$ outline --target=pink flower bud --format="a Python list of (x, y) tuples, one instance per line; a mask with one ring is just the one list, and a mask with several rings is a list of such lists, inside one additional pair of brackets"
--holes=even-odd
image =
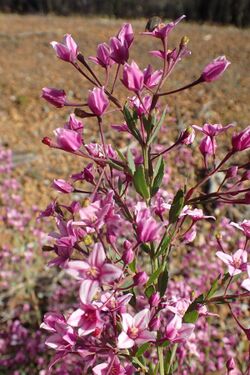
[(52, 88), (50, 88), (46, 87), (42, 89), (42, 93), (41, 97), (43, 98), (51, 104), (57, 107), (58, 108), (65, 106), (66, 100), (66, 94), (64, 90), (63, 90)]
[(232, 357), (227, 361), (226, 366), (228, 371), (234, 370), (236, 368), (234, 359)]
[(83, 123), (79, 120), (76, 117), (74, 113), (70, 115), (69, 120), (64, 126), (65, 129), (69, 129), (81, 133), (84, 127)]
[(182, 131), (179, 140), (180, 143), (187, 145), (189, 145), (193, 143), (195, 136), (195, 132), (193, 128), (191, 127), (189, 127)]
[(228, 169), (226, 173), (226, 179), (233, 178), (237, 176), (238, 168), (238, 166), (232, 166), (229, 168)]
[(122, 43), (118, 38), (114, 37), (110, 39), (110, 56), (114, 62), (115, 62), (119, 64), (123, 64), (128, 60), (129, 56), (129, 51), (127, 43)]
[(133, 277), (134, 283), (135, 285), (140, 286), (138, 285), (142, 286), (146, 284), (149, 278), (147, 274), (145, 273), (147, 272), (141, 271), (143, 272), (139, 272)]
[(123, 71), (123, 77), (122, 81), (125, 86), (126, 87), (130, 90), (136, 92), (138, 92), (142, 90), (144, 85), (144, 77), (143, 73), (139, 68), (137, 64), (133, 61), (132, 60), (131, 65), (127, 64), (125, 64)]
[(74, 187), (70, 184), (64, 180), (62, 179), (54, 179), (52, 186), (55, 189), (62, 193), (66, 193), (67, 194), (73, 191), (74, 189)]
[(207, 82), (211, 82), (217, 80), (224, 72), (230, 64), (230, 63), (226, 58), (225, 56), (219, 56), (206, 66), (203, 71), (201, 76), (201, 80)]
[(249, 126), (241, 132), (234, 135), (233, 134), (232, 141), (232, 150), (233, 152), (242, 151), (246, 149), (250, 148), (250, 126)]
[(123, 252), (122, 259), (125, 265), (130, 264), (134, 259), (134, 253), (132, 249), (130, 248), (131, 249), (127, 249)]
[(104, 91), (104, 87), (100, 88), (95, 87), (92, 91), (89, 91), (88, 101), (88, 105), (91, 111), (97, 116), (101, 116), (105, 111), (109, 104), (109, 101)]
[(143, 73), (144, 77), (144, 83), (147, 88), (152, 88), (158, 85), (159, 82), (162, 76), (163, 71), (161, 70), (156, 70), (154, 73), (151, 65), (148, 65), (148, 67), (144, 69)]
[(68, 129), (61, 128), (57, 128), (54, 132), (56, 136), (57, 145), (61, 148), (67, 151), (75, 151), (79, 149), (81, 147), (82, 143), (82, 138), (80, 134), (72, 130)]
[(123, 244), (124, 249), (127, 250), (131, 249), (132, 247), (132, 245), (130, 241), (126, 240), (125, 240)]
[(242, 176), (241, 181), (246, 181), (250, 180), (250, 170), (248, 170), (244, 172)]
[(154, 307), (158, 306), (158, 303), (159, 305), (161, 299), (159, 293), (157, 292), (155, 292), (150, 296), (149, 301), (150, 307)]
[(134, 35), (132, 27), (132, 25), (128, 23), (127, 23), (123, 25), (118, 33), (117, 37), (122, 43), (126, 42), (128, 47), (131, 45), (134, 39)]
[(60, 43), (53, 41), (50, 43), (56, 52), (57, 56), (61, 59), (68, 62), (75, 63), (77, 59), (78, 49), (77, 45), (74, 40), (70, 34), (66, 34), (64, 37), (63, 43)]
[(199, 148), (203, 156), (209, 155), (213, 155), (215, 153), (216, 147), (215, 138), (211, 139), (211, 137), (207, 136), (205, 136), (201, 141)]
[(104, 68), (106, 68), (111, 65), (115, 63), (114, 62), (110, 57), (110, 47), (105, 43), (101, 43), (103, 44), (99, 44), (97, 48), (97, 56), (95, 57), (90, 56), (89, 58), (90, 60)]

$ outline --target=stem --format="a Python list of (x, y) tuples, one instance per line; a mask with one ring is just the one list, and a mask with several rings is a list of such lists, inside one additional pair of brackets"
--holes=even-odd
[(112, 95), (114, 90), (115, 84), (116, 83), (120, 68), (120, 66), (122, 65), (118, 64), (115, 76), (112, 87), (111, 92)]
[(166, 92), (160, 93), (158, 94), (159, 98), (161, 96), (165, 96), (176, 93), (180, 92), (184, 90), (192, 87), (200, 83), (202, 83), (202, 81), (200, 78), (196, 80), (195, 81), (180, 88)]
[(177, 342), (176, 344), (174, 344), (170, 359), (167, 369), (167, 374), (169, 374), (173, 363), (175, 358), (176, 352), (178, 346)]
[(158, 347), (157, 349), (158, 353), (159, 363), (160, 369), (159, 367), (160, 373), (160, 375), (165, 375), (164, 366), (164, 360), (163, 351), (163, 347), (159, 346)]

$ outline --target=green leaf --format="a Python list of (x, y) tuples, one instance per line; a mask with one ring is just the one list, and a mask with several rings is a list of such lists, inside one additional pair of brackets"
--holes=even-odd
[(199, 316), (199, 314), (197, 310), (190, 310), (192, 311), (187, 311), (185, 314), (183, 319), (185, 323), (195, 323), (197, 320)]
[(109, 158), (107, 161), (109, 165), (115, 169), (119, 170), (120, 171), (124, 171), (124, 167), (123, 167), (112, 160), (112, 162)]
[(160, 275), (158, 281), (158, 289), (160, 293), (161, 298), (165, 293), (167, 287), (168, 281), (168, 269), (166, 268)]
[(137, 357), (138, 357), (142, 356), (145, 351), (149, 348), (150, 344), (151, 343), (145, 342), (147, 343), (142, 344), (138, 349), (135, 355)]
[(157, 252), (157, 256), (159, 256), (163, 254), (169, 245), (171, 241), (171, 237), (166, 235), (165, 233), (165, 235), (161, 245), (158, 254)]
[(148, 299), (149, 298), (150, 298), (152, 294), (153, 294), (155, 290), (153, 286), (151, 285), (145, 289), (145, 293)]
[(149, 245), (145, 243), (142, 243), (140, 246), (141, 249), (148, 254), (151, 252), (151, 249)]
[(164, 162), (162, 156), (160, 156), (155, 167), (154, 171), (153, 180), (153, 184), (151, 192), (151, 195), (154, 196), (157, 192), (159, 189), (160, 185), (161, 185), (164, 174)]
[(166, 107), (163, 112), (161, 118), (154, 128), (152, 132), (152, 134), (149, 140), (148, 141), (148, 145), (150, 145), (153, 141), (157, 135), (160, 129), (165, 118), (166, 113), (167, 109), (167, 107)]
[(117, 148), (115, 148), (115, 149), (119, 156), (122, 161), (126, 163), (126, 159), (122, 152)]
[(149, 286), (154, 283), (157, 278), (158, 278), (164, 267), (163, 263), (149, 278), (148, 282), (147, 282), (146, 286)]
[(141, 165), (139, 165), (136, 169), (135, 174), (134, 172), (133, 180), (136, 191), (145, 199), (146, 199), (150, 198), (150, 194), (148, 185), (147, 184), (145, 176), (144, 167)]
[(134, 174), (136, 169), (132, 153), (130, 149), (131, 148), (128, 148), (127, 155), (129, 169), (130, 169), (132, 177)]
[(130, 266), (128, 266), (130, 270), (134, 273), (136, 272), (136, 260), (135, 259), (128, 265)]
[(130, 131), (137, 140), (141, 143), (141, 137), (139, 132), (137, 128), (136, 127), (137, 118), (136, 120), (135, 116), (132, 116), (127, 106), (125, 104), (123, 110), (124, 118), (128, 127)]
[(174, 198), (169, 212), (169, 222), (173, 224), (174, 223), (177, 221), (180, 214), (184, 205), (184, 194), (183, 190), (179, 189)]
[(205, 299), (209, 299), (210, 298), (215, 294), (218, 289), (218, 283), (220, 279), (220, 274), (212, 283), (211, 287), (206, 296)]

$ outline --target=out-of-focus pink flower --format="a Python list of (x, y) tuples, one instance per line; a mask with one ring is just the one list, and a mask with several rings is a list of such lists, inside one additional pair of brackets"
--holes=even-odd
[(152, 88), (158, 85), (159, 82), (162, 76), (163, 71), (161, 70), (157, 70), (153, 72), (153, 69), (151, 65), (149, 63), (148, 67), (143, 70), (144, 80), (144, 85), (148, 88)]
[(181, 213), (180, 217), (188, 215), (194, 222), (196, 222), (200, 220), (207, 219), (211, 219), (215, 220), (217, 219), (213, 216), (205, 215), (204, 214), (202, 209), (196, 209), (198, 208), (193, 209), (193, 210), (188, 207), (190, 206), (185, 206), (183, 209), (182, 213)]
[(144, 83), (144, 77), (143, 73), (139, 68), (135, 61), (132, 61), (130, 66), (127, 62), (124, 66), (123, 71), (123, 77), (122, 81), (126, 88), (137, 93), (138, 92), (139, 92), (143, 89)]
[(230, 63), (226, 58), (225, 56), (219, 56), (206, 66), (203, 71), (201, 75), (201, 80), (205, 82), (211, 82), (217, 80), (224, 72), (228, 67), (230, 64)]
[(136, 273), (134, 277), (133, 276), (134, 284), (137, 286), (142, 286), (146, 284), (149, 278), (147, 274), (145, 273), (147, 272), (142, 271), (137, 273)]
[(118, 337), (118, 348), (123, 349), (130, 348), (136, 345), (140, 345), (146, 342), (155, 341), (156, 337), (156, 332), (151, 332), (148, 330), (148, 326), (150, 319), (150, 312), (147, 308), (137, 313), (133, 318), (129, 313), (122, 314), (122, 326), (123, 330)]
[(150, 242), (155, 240), (159, 238), (160, 232), (162, 225), (156, 222), (151, 213), (149, 209), (147, 208), (142, 204), (137, 204), (136, 209), (136, 219), (137, 227), (136, 232), (137, 230), (138, 241), (146, 243), (146, 242)]
[(243, 250), (244, 249), (239, 249), (232, 255), (227, 254), (221, 251), (216, 252), (216, 254), (228, 267), (228, 271), (231, 276), (234, 276), (241, 273), (246, 270), (247, 266), (247, 251)]
[(234, 165), (236, 166), (233, 166), (229, 167), (227, 171), (226, 172), (226, 177), (225, 177), (226, 179), (235, 178), (237, 176), (238, 170), (238, 166)]
[(229, 224), (239, 229), (244, 232), (245, 236), (248, 238), (250, 238), (250, 220), (243, 220), (243, 222), (239, 223), (232, 222)]
[(208, 136), (205, 136), (201, 141), (199, 147), (201, 153), (204, 157), (208, 155), (214, 155), (217, 147), (215, 139)]
[(84, 181), (84, 180), (92, 184), (94, 183), (94, 176), (92, 172), (93, 168), (93, 164), (91, 163), (89, 163), (83, 170), (82, 172), (75, 174), (71, 175), (71, 178), (75, 181)]
[(250, 292), (250, 266), (248, 263), (247, 268), (248, 278), (242, 281), (244, 282), (241, 283), (241, 287), (242, 287)]
[(66, 194), (71, 193), (74, 189), (74, 187), (69, 183), (62, 179), (55, 179), (53, 182), (52, 187), (58, 191)]
[(88, 105), (90, 109), (96, 116), (100, 116), (104, 113), (107, 108), (109, 104), (109, 101), (105, 93), (104, 88), (105, 87), (99, 88), (100, 87), (96, 87), (91, 91), (89, 91), (88, 101)]
[(101, 299), (100, 302), (95, 302), (96, 305), (103, 311), (117, 311), (120, 313), (124, 313), (126, 310), (126, 306), (129, 302), (131, 299), (133, 295), (132, 293), (128, 293), (123, 295), (120, 295), (116, 293), (110, 292), (106, 292), (101, 295)]
[(132, 97), (130, 100), (131, 105), (136, 111), (139, 117), (146, 113), (149, 112), (151, 105), (152, 101), (152, 97), (150, 95), (146, 95), (142, 97), (141, 100), (136, 96)]
[(233, 134), (232, 141), (232, 150), (233, 152), (242, 151), (246, 149), (250, 148), (250, 126), (249, 126), (241, 132), (234, 135)]
[(63, 43), (59, 43), (55, 41), (52, 41), (51, 44), (54, 49), (55, 50), (58, 57), (63, 60), (68, 62), (75, 63), (77, 59), (78, 49), (77, 45), (74, 40), (70, 34), (66, 34), (64, 37)]
[(71, 152), (77, 151), (81, 146), (82, 144), (82, 139), (81, 135), (77, 132), (69, 129), (60, 128), (56, 128), (58, 129), (54, 130), (54, 134), (56, 135), (56, 140), (58, 147), (64, 150)]
[(180, 21), (186, 17), (187, 16), (183, 15), (176, 20), (166, 25), (162, 23), (156, 27), (153, 31), (146, 31), (141, 34), (152, 36), (164, 40), (167, 36), (168, 38), (168, 35), (175, 27)]
[(106, 262), (106, 255), (104, 251), (103, 247), (100, 243), (96, 243), (90, 255), (86, 261), (71, 261), (68, 263), (67, 272), (77, 279), (82, 280), (90, 280), (97, 281), (99, 285), (104, 285), (113, 283), (113, 281), (119, 278), (122, 274), (122, 270), (118, 267), (112, 264)]
[(42, 89), (42, 93), (41, 97), (43, 98), (51, 104), (57, 107), (58, 108), (60, 108), (66, 105), (66, 94), (64, 90), (63, 90), (52, 88), (50, 88), (46, 87)]
[(111, 53), (109, 45), (105, 43), (102, 43), (98, 45), (97, 50), (97, 55), (96, 57), (90, 56), (89, 59), (95, 63), (105, 68), (114, 64), (114, 62), (110, 57), (110, 53)]
[(122, 255), (122, 259), (125, 265), (127, 265), (131, 263), (134, 259), (135, 255), (133, 250), (131, 249), (133, 248), (128, 248), (130, 249), (125, 249)]
[(197, 230), (196, 225), (193, 225), (191, 229), (186, 232), (183, 237), (183, 241), (184, 243), (188, 243), (193, 242), (196, 237), (197, 233)]

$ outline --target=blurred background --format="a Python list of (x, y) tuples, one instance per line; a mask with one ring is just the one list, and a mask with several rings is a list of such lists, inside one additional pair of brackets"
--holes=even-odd
[(237, 26), (242, 27), (249, 25), (250, 21), (250, 0), (165, 0), (160, 1), (150, 0), (63, 0), (0, 0), (0, 10), (7, 12), (30, 13), (42, 13), (46, 14), (52, 12), (59, 15), (80, 14), (95, 14), (113, 16), (120, 18), (127, 17), (133, 18), (144, 17), (149, 17), (153, 14), (161, 15), (171, 18), (175, 18), (180, 14), (186, 14), (189, 19), (197, 21), (209, 21), (221, 23), (233, 24)]

